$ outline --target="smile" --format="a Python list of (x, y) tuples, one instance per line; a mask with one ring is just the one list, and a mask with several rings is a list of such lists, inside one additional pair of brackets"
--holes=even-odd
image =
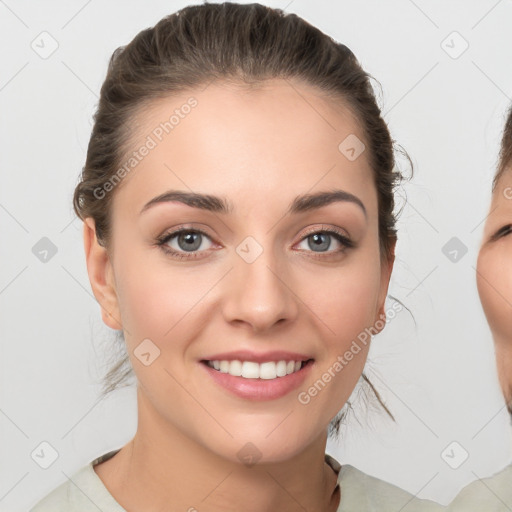
[(222, 373), (226, 373), (233, 376), (248, 379), (259, 379), (270, 380), (286, 376), (299, 371), (302, 367), (306, 365), (308, 361), (288, 361), (284, 360), (259, 363), (251, 361), (229, 360), (215, 360), (213, 361), (203, 361), (210, 367)]
[(233, 395), (246, 400), (259, 401), (272, 400), (284, 397), (300, 387), (312, 372), (315, 365), (315, 359), (291, 360), (281, 359), (277, 361), (266, 361), (262, 357), (259, 362), (236, 359), (223, 359), (201, 360), (200, 365), (206, 372), (211, 381)]

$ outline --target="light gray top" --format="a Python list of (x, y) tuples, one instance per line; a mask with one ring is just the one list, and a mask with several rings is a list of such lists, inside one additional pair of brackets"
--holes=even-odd
[(512, 509), (512, 464), (511, 464), (498, 473), (490, 477), (477, 480), (467, 485), (456, 497), (451, 503), (448, 510), (451, 512), (460, 512), (464, 511), (473, 512), (479, 511), (492, 512), (505, 511), (510, 512)]
[[(338, 512), (430, 512), (448, 510), (444, 507), (431, 501), (419, 499), (399, 488), (362, 472), (350, 465), (342, 465), (330, 455), (325, 454), (325, 459), (338, 475), (338, 485), (342, 490)], [(95, 459), (73, 474), (69, 481), (63, 483), (39, 501), (29, 512), (104, 512), (126, 512), (110, 493), (92, 467), (108, 459), (117, 453), (120, 449), (109, 452)]]

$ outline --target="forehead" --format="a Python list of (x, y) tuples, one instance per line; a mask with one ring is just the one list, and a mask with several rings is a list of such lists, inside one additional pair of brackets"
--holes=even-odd
[(157, 100), (141, 109), (134, 120), (130, 151), (135, 151), (151, 139), (152, 148), (123, 179), (114, 201), (127, 201), (140, 204), (143, 197), (147, 200), (167, 189), (191, 190), (195, 192), (212, 192), (232, 197), (236, 206), (237, 198), (246, 200), (279, 200), (289, 202), (289, 198), (300, 193), (322, 189), (341, 188), (365, 198), (366, 202), (377, 201), (373, 183), (373, 172), (368, 163), (369, 151), (360, 125), (346, 104), (339, 100), (327, 99), (315, 88), (299, 81), (270, 80), (253, 88), (235, 83), (212, 83), (205, 88), (192, 90)]

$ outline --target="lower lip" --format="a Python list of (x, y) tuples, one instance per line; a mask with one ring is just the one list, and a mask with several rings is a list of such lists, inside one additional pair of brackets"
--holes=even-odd
[(249, 379), (241, 377), (233, 376), (227, 373), (223, 373), (213, 368), (202, 362), (200, 364), (205, 369), (215, 382), (235, 395), (242, 398), (255, 401), (261, 401), (277, 399), (286, 395), (301, 385), (309, 374), (313, 365), (314, 361), (310, 359), (305, 366), (298, 371), (291, 374), (273, 379)]

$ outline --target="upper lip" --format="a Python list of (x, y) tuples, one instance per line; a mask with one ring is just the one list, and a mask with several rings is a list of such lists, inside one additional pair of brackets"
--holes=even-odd
[(260, 353), (253, 352), (246, 350), (242, 350), (238, 351), (226, 352), (216, 354), (203, 358), (204, 361), (218, 361), (225, 360), (230, 361), (235, 360), (256, 362), (259, 363), (284, 360), (287, 361), (306, 361), (313, 358), (309, 356), (295, 352), (283, 351), (271, 351)]

